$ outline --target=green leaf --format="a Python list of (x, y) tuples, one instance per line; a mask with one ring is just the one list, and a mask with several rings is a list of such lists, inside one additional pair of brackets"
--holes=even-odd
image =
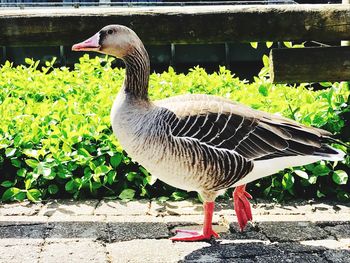
[(318, 198), (321, 198), (327, 196), (319, 190), (318, 189), (316, 194)]
[(165, 196), (162, 196), (157, 199), (157, 200), (162, 203), (167, 201), (168, 199), (169, 201), (169, 197)]
[(333, 174), (332, 178), (334, 182), (340, 185), (343, 185), (347, 183), (348, 179), (348, 175), (345, 171), (341, 170), (337, 170), (333, 172)]
[(114, 183), (117, 173), (114, 171), (110, 171), (107, 175), (107, 180), (108, 184), (112, 185)]
[(101, 174), (93, 174), (92, 177), (95, 182), (101, 183), (101, 179), (100, 178)]
[(3, 193), (2, 198), (3, 201), (7, 201), (13, 199), (14, 196), (18, 194), (21, 190), (20, 189), (15, 187), (12, 187), (8, 189)]
[(72, 180), (68, 181), (65, 185), (65, 190), (69, 192), (73, 190), (74, 188), (74, 182), (75, 181)]
[(134, 198), (135, 194), (135, 190), (127, 188), (128, 189), (125, 189), (120, 193), (119, 198), (123, 200), (132, 200)]
[(32, 178), (28, 178), (30, 179), (26, 179), (25, 182), (25, 189), (27, 189), (31, 188), (33, 180)]
[(135, 172), (130, 172), (128, 173), (127, 174), (127, 180), (131, 182), (135, 181), (135, 179), (136, 179), (140, 176)]
[(265, 188), (263, 192), (265, 196), (268, 196), (271, 190), (271, 186), (270, 186), (266, 188)]
[(264, 96), (266, 96), (264, 97), (268, 96), (268, 90), (266, 86), (262, 85), (260, 85), (259, 88), (259, 93)]
[(26, 194), (28, 199), (29, 200), (33, 202), (41, 201), (40, 200), (41, 196), (41, 192), (37, 189), (31, 189), (29, 190), (28, 190)]
[(282, 43), (288, 48), (292, 48), (293, 47), (292, 42), (290, 42), (286, 41)]
[(294, 170), (294, 173), (298, 175), (298, 176), (307, 180), (308, 180), (309, 176), (308, 175), (305, 171), (299, 170)]
[[(62, 150), (66, 153), (70, 153), (72, 150), (71, 146), (66, 143), (63, 143), (62, 148)], [(63, 134), (63, 131), (62, 132)]]
[(32, 168), (36, 168), (38, 165), (40, 163), (36, 160), (32, 159), (29, 159), (25, 160), (25, 162), (28, 166)]
[(95, 166), (94, 162), (90, 161), (89, 164), (90, 169), (94, 171), (96, 168), (96, 164)]
[(346, 192), (342, 190), (339, 190), (337, 194), (337, 198), (341, 201), (344, 202), (348, 202), (350, 199), (350, 193)]
[(146, 179), (148, 179), (148, 183), (149, 185), (153, 185), (157, 180), (158, 178), (154, 176), (150, 176)]
[(117, 154), (115, 155), (110, 158), (110, 162), (113, 168), (117, 168), (118, 167), (122, 160), (122, 156), (121, 154)]
[(79, 148), (78, 150), (78, 154), (83, 156), (87, 158), (91, 157), (90, 153), (85, 149), (83, 148)]
[(42, 176), (47, 180), (54, 180), (57, 174), (50, 169), (51, 172), (49, 173), (50, 174), (46, 173)]
[(268, 56), (267, 55), (263, 55), (263, 57), (262, 58), (264, 67), (269, 67), (270, 61)]
[(327, 165), (323, 164), (318, 164), (312, 171), (314, 175), (319, 176), (324, 176), (329, 174), (331, 170)]
[(171, 197), (176, 201), (184, 200), (184, 199), (188, 198), (188, 194), (186, 192), (180, 191), (176, 191), (172, 193)]
[(15, 148), (7, 148), (5, 151), (5, 156), (7, 157), (11, 157), (15, 154), (16, 150)]
[(139, 169), (144, 175), (148, 177), (149, 176), (151, 175), (149, 173), (144, 167), (140, 166)]
[(53, 195), (57, 193), (59, 190), (58, 186), (54, 184), (52, 184), (48, 186), (48, 192)]
[(33, 60), (29, 58), (25, 58), (25, 63), (29, 65), (35, 64), (34, 63), (34, 61)]
[(15, 184), (13, 182), (6, 180), (7, 181), (3, 181), (1, 184), (1, 186), (2, 186), (7, 188), (12, 186)]
[(20, 191), (20, 192), (16, 194), (13, 198), (14, 201), (23, 201), (26, 197), (26, 192), (22, 191)]
[(22, 168), (17, 171), (17, 175), (20, 177), (25, 177), (25, 176), (27, 172), (27, 170), (23, 168)]
[(104, 175), (108, 173), (111, 169), (109, 166), (103, 165), (101, 165), (97, 167), (94, 171), (95, 174), (100, 175)]
[(71, 162), (69, 163), (68, 163), (67, 167), (69, 171), (72, 171), (70, 172), (75, 171), (79, 166), (75, 163)]
[(43, 175), (44, 177), (48, 177), (51, 173), (51, 168), (47, 167), (48, 166), (44, 163), (40, 162), (37, 167), (37, 172), (39, 175)]
[(273, 42), (267, 41), (266, 43), (266, 47), (268, 48), (272, 48), (271, 47), (273, 44)]
[(90, 187), (92, 188), (90, 188), (92, 192), (93, 192), (102, 187), (102, 184), (99, 182), (91, 182), (91, 186)]
[(320, 82), (319, 84), (324, 87), (328, 87), (327, 88), (332, 86), (333, 84), (330, 82)]
[(258, 45), (258, 42), (250, 42), (251, 47), (254, 47), (252, 48), (257, 49)]
[(20, 168), (21, 166), (21, 161), (16, 158), (12, 158), (11, 160), (11, 164), (15, 167)]
[(288, 190), (292, 188), (294, 184), (294, 178), (292, 174), (288, 173), (287, 173), (285, 174), (284, 175), (282, 181), (282, 185), (284, 189)]
[(307, 181), (311, 184), (316, 184), (317, 180), (318, 177), (314, 175), (311, 175)]

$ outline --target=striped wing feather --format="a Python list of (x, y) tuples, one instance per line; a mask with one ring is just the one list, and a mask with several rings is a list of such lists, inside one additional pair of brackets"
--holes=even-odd
[(301, 155), (313, 155), (322, 145), (322, 137), (326, 137), (331, 134), (326, 131), (315, 128), (303, 126), (289, 119), (255, 110), (240, 104), (218, 97), (206, 95), (184, 95), (163, 100), (156, 102), (158, 106), (164, 107), (173, 113), (169, 118), (168, 123), (173, 136), (191, 138), (197, 140), (202, 143), (221, 149), (233, 150), (249, 160), (258, 160), (269, 159), (279, 157)]

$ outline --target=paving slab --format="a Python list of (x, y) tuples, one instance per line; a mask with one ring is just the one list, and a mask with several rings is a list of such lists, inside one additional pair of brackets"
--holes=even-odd
[(17, 263), (38, 262), (40, 255), (41, 250), (41, 246), (45, 241), (42, 239), (25, 239), (7, 238), (0, 240), (0, 262), (5, 263)]
[(244, 231), (240, 231), (238, 224), (239, 223), (231, 223), (230, 226), (229, 231), (220, 235), (222, 239), (231, 240), (243, 240), (247, 239), (252, 240), (268, 240), (267, 236), (263, 233), (259, 231), (259, 229), (256, 224), (248, 224)]
[(106, 215), (111, 216), (109, 215), (119, 216), (124, 215), (122, 216), (131, 215), (144, 215), (148, 214), (150, 207), (150, 201), (146, 200), (135, 201), (131, 201), (127, 202), (118, 200), (102, 200), (98, 205), (95, 210), (94, 213), (96, 215)]
[(266, 204), (266, 203), (261, 204), (257, 204), (252, 206), (252, 211), (253, 215), (294, 215), (305, 214), (307, 210), (311, 210), (312, 209), (310, 205), (303, 205), (303, 209), (299, 209), (299, 208), (292, 205), (287, 205), (271, 203)]
[(315, 239), (325, 239), (330, 236), (327, 232), (320, 227), (312, 223), (308, 222), (262, 222), (258, 224), (259, 228), (261, 232), (265, 234), (270, 241), (274, 242), (278, 242), (297, 241)]
[(21, 216), (17, 215), (15, 216), (0, 216), (0, 228), (1, 226), (16, 225), (25, 225), (38, 224), (43, 223), (41, 224), (47, 223), (48, 219), (48, 217), (42, 216), (37, 216), (39, 215), (33, 216)]
[(176, 201), (168, 201), (161, 203), (152, 204), (151, 208), (152, 210), (157, 209), (160, 213), (168, 215), (202, 215), (203, 213), (203, 205), (196, 200), (192, 199), (188, 199), (190, 200)]
[(51, 216), (59, 214), (60, 215), (74, 216), (75, 215), (93, 215), (95, 209), (99, 202), (98, 200), (85, 200), (81, 201), (73, 200), (53, 200), (46, 203), (39, 212), (39, 215), (46, 216), (50, 217)]
[(325, 232), (326, 231), (337, 238), (337, 239), (348, 238), (350, 237), (350, 222), (346, 223), (332, 226), (328, 226), (324, 227)]
[(0, 205), (0, 216), (11, 216), (15, 215), (30, 216), (38, 214), (38, 213), (43, 206), (43, 204), (41, 203), (19, 202), (21, 203), (1, 204)]
[(107, 260), (107, 256), (105, 251), (105, 247), (101, 244), (97, 242), (90, 240), (78, 240), (63, 240), (59, 242), (48, 242), (43, 245), (40, 255), (39, 263), (50, 263), (65, 262), (74, 263), (89, 262), (104, 263), (108, 262)]
[(205, 248), (211, 245), (205, 242), (193, 242), (189, 243), (179, 242), (175, 243), (169, 240), (165, 239), (145, 239), (141, 240), (137, 239), (135, 240), (112, 243), (105, 245), (112, 263), (123, 263), (127, 262), (134, 263), (143, 263), (147, 262), (158, 263), (174, 263), (184, 259), (185, 256), (196, 250)]
[(322, 254), (325, 250), (326, 252), (327, 248), (323, 246), (318, 245), (315, 240), (313, 240), (306, 244), (305, 242), (305, 244), (301, 242), (292, 242), (276, 243), (272, 244), (278, 249), (279, 253), (279, 254), (298, 253), (303, 253)]
[[(324, 240), (312, 240), (300, 241), (300, 244), (304, 245), (311, 246), (323, 247), (329, 249), (348, 249), (348, 245), (346, 242), (340, 241), (333, 239), (326, 239)], [(350, 243), (349, 244), (350, 246)]]
[(324, 257), (328, 262), (337, 263), (349, 263), (350, 261), (350, 250), (329, 250), (324, 252)]
[(148, 222), (143, 223), (127, 222), (122, 223), (118, 222), (114, 223), (108, 223), (107, 229), (108, 231), (108, 238), (104, 240), (108, 242), (125, 241), (136, 239), (152, 239), (168, 238), (170, 233), (166, 224), (162, 223)]
[(36, 224), (31, 224), (19, 225), (21, 224), (6, 225), (0, 226), (0, 238), (3, 239), (9, 238), (26, 239), (42, 239), (45, 237), (46, 233), (46, 224), (42, 223), (38, 223)]
[[(180, 224), (182, 223), (195, 224), (193, 223), (201, 224), (203, 223), (203, 219), (204, 219), (203, 215), (188, 215), (166, 216), (159, 216), (143, 215), (137, 216), (133, 215), (119, 216), (115, 216), (111, 215), (106, 217), (106, 221), (109, 222), (156, 222)], [(218, 222), (219, 218), (216, 218), (214, 214), (213, 222), (216, 223)]]
[(339, 212), (331, 213), (324, 213), (314, 212), (316, 213), (305, 214), (305, 218), (307, 221), (314, 222), (318, 222), (322, 223), (327, 222), (334, 222), (338, 221), (339, 222), (344, 221), (348, 221), (348, 223), (350, 219), (349, 218), (350, 213), (337, 213)]
[(97, 215), (99, 216), (93, 215), (71, 215), (71, 216), (64, 214), (56, 213), (50, 217), (46, 217), (48, 223), (55, 222), (106, 222), (107, 218), (107, 216), (103, 215)]
[(101, 239), (104, 240), (108, 239), (107, 227), (107, 223), (103, 222), (91, 222), (83, 221), (73, 222), (75, 221), (69, 222), (61, 221), (59, 222), (52, 222), (48, 223), (46, 238), (46, 240), (65, 239), (86, 239), (97, 240)]
[(289, 253), (285, 254), (276, 254), (260, 256), (256, 257), (254, 262), (263, 263), (269, 262), (270, 263), (279, 263), (283, 262), (290, 263), (328, 263), (328, 261), (319, 255), (318, 254), (298, 253)]
[(215, 260), (229, 260), (229, 262), (233, 262), (237, 260), (245, 259), (252, 260), (257, 256), (273, 254), (278, 253), (278, 249), (275, 246), (259, 242), (241, 243), (236, 243), (222, 244), (219, 242), (213, 242), (211, 246), (199, 249), (193, 251), (184, 258), (184, 262), (201, 262), (203, 258), (208, 258), (212, 257)]
[(258, 215), (253, 215), (253, 222), (296, 222), (309, 221), (309, 217), (306, 216), (308, 215), (302, 214), (290, 214), (286, 215), (276, 214), (256, 214)]

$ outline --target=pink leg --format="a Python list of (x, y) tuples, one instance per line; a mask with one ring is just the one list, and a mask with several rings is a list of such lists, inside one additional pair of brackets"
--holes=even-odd
[(203, 229), (202, 233), (196, 231), (190, 230), (176, 230), (177, 235), (171, 238), (170, 239), (170, 240), (177, 241), (191, 241), (208, 240), (213, 236), (218, 238), (218, 234), (212, 229), (212, 220), (214, 208), (215, 205), (214, 202), (205, 202), (203, 206), (204, 206), (204, 222)]
[(250, 204), (248, 200), (248, 199), (252, 199), (252, 196), (247, 192), (245, 190), (246, 185), (237, 186), (233, 194), (234, 203), (234, 207), (238, 221), (239, 227), (242, 232), (247, 224), (247, 222), (252, 220), (252, 214)]

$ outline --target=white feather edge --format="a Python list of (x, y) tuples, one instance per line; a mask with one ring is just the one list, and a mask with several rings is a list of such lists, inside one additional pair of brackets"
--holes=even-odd
[(233, 185), (233, 187), (249, 183), (256, 180), (276, 173), (286, 168), (305, 165), (313, 163), (319, 161), (323, 160), (334, 161), (340, 161), (344, 160), (345, 153), (337, 149), (331, 148), (339, 154), (331, 154), (323, 156), (307, 155), (309, 156), (295, 156), (283, 157), (266, 160), (254, 161), (254, 166), (251, 172), (242, 179)]

